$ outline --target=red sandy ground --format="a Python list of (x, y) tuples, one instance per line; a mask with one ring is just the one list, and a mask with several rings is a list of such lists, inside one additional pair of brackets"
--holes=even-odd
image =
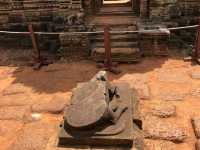
[[(60, 63), (56, 63), (43, 68), (39, 71), (33, 71), (31, 67), (1, 66), (0, 69), (0, 108), (6, 107), (19, 106), (25, 107), (26, 105), (29, 108), (33, 105), (38, 103), (47, 102), (52, 98), (56, 96), (64, 97), (67, 102), (69, 102), (72, 90), (76, 85), (77, 83), (87, 81), (99, 71), (94, 62), (86, 61), (80, 61), (82, 62)], [(136, 76), (141, 81), (145, 77), (150, 90), (150, 100), (140, 100), (141, 115), (144, 116), (149, 113), (151, 105), (155, 104), (161, 101), (159, 95), (161, 91), (159, 90), (174, 90), (177, 86), (179, 91), (183, 92), (190, 93), (192, 89), (196, 87), (200, 88), (200, 80), (192, 79), (190, 74), (194, 70), (200, 71), (200, 67), (195, 65), (194, 67), (190, 62), (185, 62), (181, 59), (165, 58), (145, 58), (141, 63), (135, 64), (128, 64), (118, 65), (122, 72), (122, 73), (118, 75), (109, 74), (110, 80), (114, 82), (123, 81), (129, 83), (131, 87), (134, 87), (135, 82), (134, 80)], [(45, 112), (41, 112), (41, 117), (36, 122), (30, 119), (31, 110), (27, 109), (26, 119), (13, 117), (11, 112), (11, 118), (5, 118), (1, 115), (0, 128), (0, 150), (36, 150), (45, 149), (46, 141), (48, 140), (44, 140), (44, 143), (36, 143), (38, 147), (32, 149), (30, 145), (22, 145), (20, 149), (20, 144), (16, 144), (22, 133), (27, 127), (33, 130), (34, 134), (30, 131), (30, 136), (33, 136), (32, 139), (34, 141), (44, 134), (47, 139), (52, 135), (56, 133), (59, 123), (62, 119), (62, 113), (56, 114)], [(196, 140), (191, 123), (191, 118), (194, 116), (200, 116), (200, 102), (199, 97), (195, 97), (188, 94), (182, 101), (170, 101), (169, 103), (174, 104), (177, 108), (176, 116), (165, 119), (173, 124), (178, 124), (185, 129), (187, 136), (186, 140), (182, 143), (175, 144), (175, 150), (193, 150)], [(14, 84), (21, 84), (23, 87), (23, 93), (16, 93), (13, 99), (9, 101), (9, 96), (11, 97), (14, 95), (4, 95), (5, 90), (9, 90), (9, 87)], [(170, 74), (176, 73), (180, 75), (176, 77), (178, 81), (178, 83), (172, 79), (167, 79), (159, 80), (158, 75), (159, 73), (166, 74), (161, 71), (166, 71)], [(155, 150), (159, 150), (167, 149), (167, 147), (162, 149), (158, 145), (158, 149), (155, 146)], [(21, 99), (27, 96), (28, 100), (21, 100)], [(17, 104), (18, 101), (23, 101), (22, 104)], [(147, 142), (155, 142), (153, 139)], [(37, 127), (41, 129), (34, 131)], [(28, 143), (34, 143), (34, 142), (28, 141)]]

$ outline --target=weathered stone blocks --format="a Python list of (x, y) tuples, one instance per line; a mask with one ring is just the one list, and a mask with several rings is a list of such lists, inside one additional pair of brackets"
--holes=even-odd
[(145, 137), (150, 139), (154, 139), (165, 140), (176, 142), (184, 142), (184, 141), (187, 137), (186, 133), (183, 128), (173, 123), (168, 122), (164, 121), (162, 121), (153, 117), (147, 116), (145, 120), (144, 121), (144, 127)]
[(32, 106), (32, 111), (35, 112), (45, 112), (54, 113), (58, 113), (62, 112), (67, 105), (68, 103), (67, 99), (64, 98), (66, 97), (57, 96), (53, 96), (55, 97), (51, 97), (53, 98), (47, 101), (37, 103)]
[(0, 95), (0, 106), (17, 106), (30, 105), (32, 104), (34, 100), (27, 94), (18, 94), (14, 95), (8, 95), (4, 96)]
[(23, 122), (12, 120), (1, 120), (0, 123), (0, 136), (4, 137), (5, 138), (12, 136), (17, 132), (22, 129), (23, 125)]
[(153, 140), (145, 139), (144, 141), (145, 145), (145, 149), (150, 150), (176, 150), (176, 144), (173, 143), (173, 142), (161, 140)]
[(158, 85), (155, 89), (156, 89), (156, 93), (155, 94), (160, 100), (167, 101), (179, 101), (184, 100), (187, 95), (188, 95), (190, 91), (189, 87), (186, 84), (182, 85), (184, 84), (179, 85), (175, 84), (171, 83), (173, 84), (169, 83), (169, 85), (167, 82), (167, 85), (163, 84)]
[(1, 107), (0, 110), (0, 120), (13, 120), (24, 121), (29, 118), (25, 118), (29, 116), (27, 115), (30, 114), (30, 107), (24, 106), (13, 106), (15, 107), (11, 106), (13, 107)]
[(158, 76), (157, 76), (159, 81), (164, 82), (179, 83), (180, 83), (184, 84), (189, 82), (190, 80), (190, 79), (187, 73), (183, 71), (170, 70), (170, 69), (168, 70), (160, 71), (158, 72)]
[(58, 38), (60, 38), (61, 46), (60, 50), (60, 54), (63, 56), (80, 57), (85, 57), (89, 56), (89, 47), (90, 41), (88, 37), (84, 35), (78, 34), (80, 35), (76, 34), (73, 34), (75, 35), (71, 34), (70, 35), (68, 34), (63, 34)]
[(49, 121), (39, 121), (41, 122), (34, 123), (30, 123), (24, 126), (22, 130), (19, 132), (17, 136), (18, 136), (13, 143), (9, 146), (8, 150), (44, 150), (46, 147), (46, 145), (50, 136), (54, 133), (55, 133), (57, 128), (56, 128), (55, 124), (53, 125), (49, 123), (47, 122)]
[(4, 90), (3, 91), (3, 95), (13, 95), (22, 94), (26, 93), (28, 88), (23, 85), (23, 84), (18, 83), (16, 84), (12, 84)]
[(153, 115), (163, 118), (172, 117), (170, 116), (175, 116), (176, 114), (176, 106), (172, 105), (173, 104), (165, 103), (164, 102), (153, 106), (152, 109), (152, 111), (151, 111)]

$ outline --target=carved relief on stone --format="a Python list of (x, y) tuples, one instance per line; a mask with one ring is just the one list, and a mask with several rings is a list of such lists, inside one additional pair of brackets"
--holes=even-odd
[(67, 25), (71, 26), (74, 25), (80, 25), (84, 23), (84, 13), (82, 12), (76, 12), (78, 13), (73, 13), (67, 17)]

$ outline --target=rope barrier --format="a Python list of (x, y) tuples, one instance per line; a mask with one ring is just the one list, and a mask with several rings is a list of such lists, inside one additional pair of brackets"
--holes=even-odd
[[(43, 35), (54, 35), (67, 34), (71, 35), (69, 34), (102, 34), (105, 32), (103, 31), (89, 31), (87, 32), (34, 32), (34, 34)], [(180, 27), (166, 28), (157, 29), (147, 30), (141, 30), (144, 31), (148, 31), (148, 32), (169, 30), (170, 31), (179, 30), (186, 29), (190, 29), (199, 27), (199, 25), (193, 25), (191, 26), (184, 26)], [(8, 31), (0, 31), (0, 33), (5, 34), (17, 34), (28, 35), (31, 33), (29, 32), (24, 32)], [(122, 33), (120, 34), (131, 33), (138, 33), (142, 32), (138, 30), (136, 31), (110, 31), (111, 34), (118, 34)]]
[(168, 28), (168, 30), (174, 30), (187, 29), (196, 28), (200, 25), (193, 25), (191, 26), (186, 26), (180, 27)]
[(8, 31), (0, 31), (0, 33), (13, 34), (31, 34), (28, 32), (20, 32)]

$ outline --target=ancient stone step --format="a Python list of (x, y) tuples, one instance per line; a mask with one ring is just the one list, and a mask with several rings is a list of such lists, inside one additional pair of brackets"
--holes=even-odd
[[(120, 47), (118, 48), (113, 48), (111, 49), (112, 55), (112, 61), (115, 62), (136, 62), (140, 61), (140, 56), (141, 58), (140, 52), (138, 48), (128, 48)], [(105, 49), (103, 48), (94, 48), (92, 51), (92, 57), (95, 61), (100, 62), (104, 61), (105, 57)]]
[(99, 15), (135, 15), (135, 13), (132, 9), (131, 7), (123, 6), (124, 7), (120, 6), (113, 6), (109, 7), (102, 7), (98, 13), (96, 14)]
[[(110, 40), (113, 41), (134, 41), (138, 40), (138, 35), (136, 34), (119, 34), (115, 35), (111, 35)], [(97, 36), (93, 36), (92, 39), (94, 41), (104, 41), (104, 36), (102, 35), (95, 35)]]
[(116, 26), (123, 25), (133, 25), (137, 23), (138, 19), (137, 17), (133, 15), (129, 15), (121, 17), (113, 15), (107, 15), (109, 16), (103, 15), (105, 16), (97, 16), (89, 18), (88, 22), (90, 23), (88, 24), (95, 24), (93, 25), (98, 26), (102, 25), (100, 26), (108, 25), (112, 26), (112, 25)]
[(123, 6), (111, 6), (109, 7), (102, 7), (99, 12), (103, 12), (101, 13), (108, 12), (118, 12), (120, 11), (123, 12), (121, 11), (125, 12), (129, 12), (133, 11), (131, 7)]
[(121, 6), (122, 7), (129, 6), (132, 4), (129, 2), (123, 3), (118, 1), (116, 2), (115, 0), (109, 1), (111, 0), (104, 0), (103, 5), (103, 7), (116, 7), (116, 6), (120, 7)]
[(137, 14), (133, 11), (128, 12), (127, 10), (127, 12), (123, 12), (119, 11), (120, 12), (101, 12), (97, 13), (98, 16), (102, 16), (107, 15), (107, 16), (110, 15), (123, 16), (131, 15), (135, 15)]
[[(111, 50), (112, 54), (122, 54), (120, 53), (124, 54), (128, 54), (129, 55), (130, 54), (139, 52), (140, 51), (136, 48), (126, 48), (121, 47), (117, 48), (112, 48)], [(105, 53), (105, 49), (103, 48), (95, 48), (92, 50), (101, 54), (103, 53), (104, 54)]]
[[(135, 42), (128, 42), (119, 41), (115, 42), (112, 42), (111, 45), (112, 48), (127, 48), (138, 47), (138, 42), (137, 41)], [(104, 47), (104, 43), (102, 42), (98, 42), (94, 44), (94, 47)]]

